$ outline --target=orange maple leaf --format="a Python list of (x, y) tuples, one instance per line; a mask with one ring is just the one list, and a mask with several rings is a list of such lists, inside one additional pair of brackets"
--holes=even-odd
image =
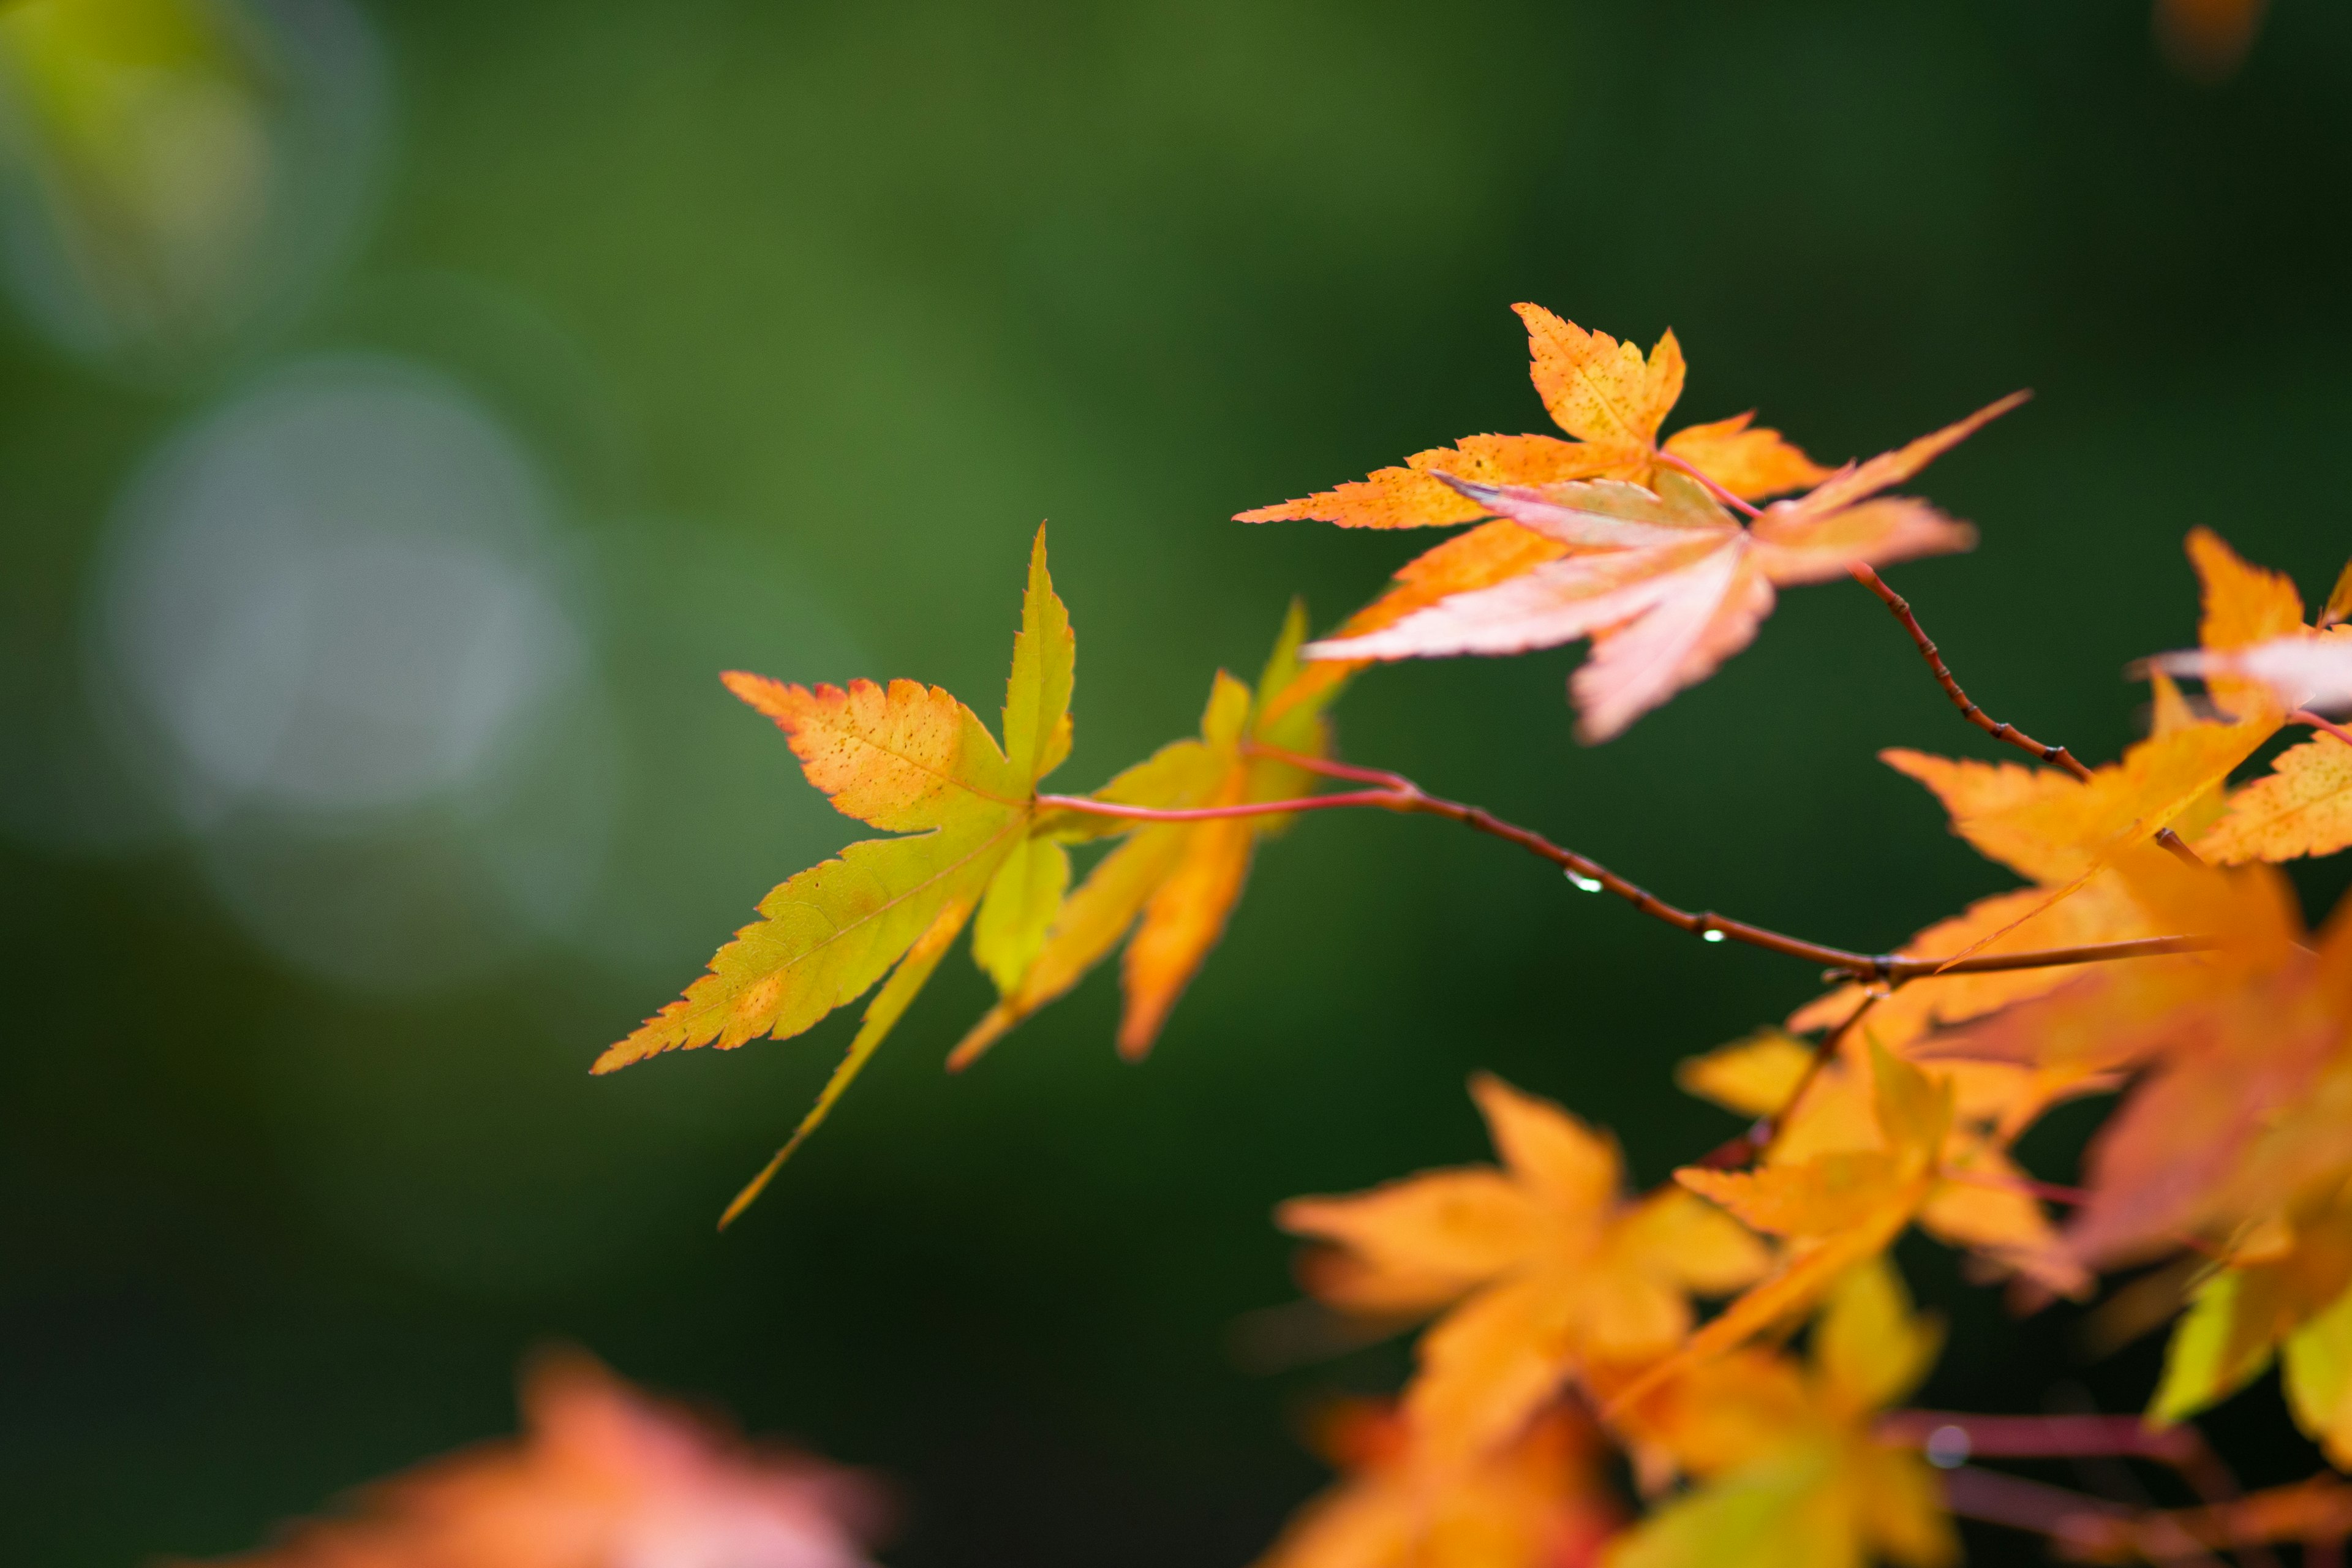
[(1746, 527), (1723, 508), (1704, 484), (1677, 469), (1660, 470), (1649, 489), (1620, 480), (1574, 480), (1536, 487), (1487, 485), (1442, 474), (1444, 481), (1486, 508), (1567, 548), (1561, 555), (1494, 584), (1452, 594), (1381, 627), (1309, 645), (1308, 657), (1350, 661), (1469, 654), (1513, 654), (1590, 636), (1593, 651), (1570, 682), (1582, 740), (1605, 741), (1745, 647), (1773, 605), (1776, 586), (1843, 577), (1850, 567), (1966, 549), (1974, 531), (1914, 500), (1878, 496), (2019, 400), (2011, 398), (1868, 464), (1849, 465), (1800, 499), (1774, 503)]
[[(2209, 722), (2192, 719), (2167, 683), (2157, 687), (2158, 723), (2151, 737), (2084, 779), (2054, 769), (1939, 758), (1898, 748), (1881, 752), (1884, 761), (1933, 790), (1950, 813), (1953, 830), (1979, 850), (2041, 886), (2004, 905), (1989, 900), (1962, 916), (1969, 940), (1942, 957), (1967, 956), (2005, 940), (2018, 946), (2026, 924), (2090, 886), (2101, 871), (2168, 830), (2201, 831), (2211, 822), (2226, 776), (2280, 729), (2287, 711), (2263, 681), (2239, 677), (2218, 663), (2208, 671), (2208, 690), (2221, 718)], [(2282, 574), (2247, 564), (2208, 530), (2190, 533), (2187, 546), (2202, 584), (2201, 658), (2224, 660), (2235, 651), (2301, 631), (2304, 609), (2293, 583)], [(2113, 921), (2096, 940), (2119, 940), (2137, 931), (2127, 903), (2108, 902), (2103, 910)], [(2058, 975), (1982, 987), (2015, 998), (2059, 983)]]
[[(1968, 952), (2000, 953), (2100, 944), (2176, 933), (2159, 928), (2159, 918), (2136, 900), (2119, 873), (2104, 868), (2054, 903), (2044, 887), (2032, 887), (1979, 900), (1958, 915), (1927, 927), (1895, 952), (1905, 959), (1948, 958)], [(1867, 1018), (1871, 1037), (1899, 1054), (1937, 1026), (1960, 1023), (2049, 991), (2086, 970), (2083, 965), (2058, 965), (2031, 969), (1950, 973), (1916, 979), (1876, 1000)], [(2098, 1081), (2037, 1071), (2021, 1071), (2010, 1079), (2015, 1094), (1999, 1112), (2003, 1141), (2013, 1137), (2055, 1099), (2100, 1088)], [(1853, 1013), (1865, 998), (1863, 986), (1848, 984), (1829, 993), (1793, 1013), (1787, 1026), (1801, 1033), (1830, 1027)], [(2200, 723), (2166, 675), (2154, 676), (2154, 736), (2161, 739)], [(2219, 781), (2171, 820), (2176, 830), (2194, 840), (2221, 810)], [(1952, 768), (1965, 772), (1982, 764), (1952, 764), (1906, 752), (1888, 752), (1885, 759), (1935, 784)], [(2035, 862), (2033, 874), (2057, 874), (2061, 865)], [(2033, 775), (2011, 769), (2011, 779)]]
[(1239, 514), (1237, 521), (1318, 520), (1346, 527), (1392, 528), (1458, 524), (1491, 515), (1475, 499), (1441, 484), (1439, 475), (1505, 486), (1607, 478), (1647, 484), (1658, 469), (1690, 463), (1735, 493), (1751, 500), (1812, 483), (1828, 473), (1771, 429), (1751, 426), (1752, 413), (1686, 428), (1660, 446), (1657, 434), (1684, 388), (1685, 363), (1674, 332), (1665, 332), (1645, 361), (1636, 345), (1585, 330), (1533, 303), (1514, 305), (1528, 331), (1531, 378), (1551, 417), (1574, 441), (1539, 435), (1469, 437), (1454, 447), (1431, 449), (1336, 489)]
[(771, 1447), (754, 1449), (684, 1409), (648, 1399), (583, 1354), (544, 1358), (528, 1373), (522, 1396), (526, 1431), (520, 1438), (479, 1446), (363, 1489), (345, 1517), (304, 1524), (276, 1549), (219, 1563), (216, 1568), (600, 1568), (657, 1563), (664, 1568), (869, 1568), (863, 1548), (880, 1519), (880, 1498), (873, 1482), (814, 1458)]
[(1765, 1249), (1737, 1225), (1674, 1187), (1636, 1201), (1623, 1195), (1622, 1164), (1615, 1144), (1556, 1105), (1480, 1074), (1471, 1088), (1505, 1164), (1427, 1173), (1350, 1197), (1291, 1199), (1276, 1214), (1285, 1229), (1339, 1244), (1343, 1267), (1308, 1271), (1309, 1287), (1342, 1309), (1385, 1312), (1453, 1308), (1420, 1342), (1421, 1371), (1405, 1401), (1408, 1415), (1435, 1463), (1459, 1463), (1509, 1438), (1577, 1373), (1644, 1362), (1672, 1350), (1690, 1329), (1690, 1294), (1734, 1290), (1767, 1266)]
[[(1292, 820), (1286, 815), (1141, 825), (1114, 818), (1063, 816), (1040, 829), (1059, 837), (1130, 833), (1060, 905), (1034, 959), (1003, 989), (1002, 1000), (969, 1032), (949, 1058), (950, 1068), (961, 1069), (1020, 1021), (1066, 993), (1134, 927), (1121, 966), (1126, 1005), (1117, 1039), (1122, 1056), (1137, 1060), (1148, 1052), (1171, 1008), (1221, 937), (1259, 843)], [(1304, 607), (1294, 604), (1255, 690), (1219, 670), (1197, 739), (1174, 742), (1111, 781), (1093, 799), (1158, 809), (1185, 809), (1294, 798), (1309, 792), (1314, 775), (1280, 758), (1247, 750), (1253, 743), (1318, 758), (1328, 752), (1328, 726), (1321, 712), (1338, 688), (1325, 681), (1303, 700), (1294, 696), (1306, 622)]]
[(1351, 1401), (1326, 1413), (1318, 1424), (1318, 1446), (1346, 1479), (1300, 1510), (1256, 1568), (1590, 1568), (1622, 1521), (1601, 1475), (1601, 1447), (1589, 1419), (1566, 1405), (1554, 1405), (1507, 1443), (1464, 1468), (1440, 1474), (1421, 1461), (1412, 1426), (1395, 1405)]
[[(1580, 328), (1537, 305), (1515, 306), (1528, 331), (1531, 378), (1550, 416), (1575, 441), (1539, 435), (1469, 437), (1452, 447), (1433, 448), (1337, 489), (1238, 514), (1237, 521), (1320, 520), (1348, 527), (1389, 528), (1454, 525), (1496, 514), (1443, 480), (1442, 475), (1491, 484), (1527, 486), (1580, 479), (1617, 479), (1647, 485), (1662, 468), (1679, 471), (1685, 463), (1736, 495), (1753, 500), (1814, 483), (1829, 473), (1771, 429), (1752, 426), (1752, 413), (1685, 428), (1659, 445), (1657, 433), (1683, 388), (1684, 363), (1673, 332), (1665, 332), (1646, 361), (1634, 345)], [(1453, 594), (1496, 584), (1570, 552), (1570, 547), (1504, 520), (1485, 524), (1425, 552), (1396, 574), (1396, 587), (1355, 615), (1334, 635), (1343, 639), (1381, 629)], [(1301, 680), (1302, 695), (1343, 679), (1357, 665), (1327, 659), (1310, 666)]]

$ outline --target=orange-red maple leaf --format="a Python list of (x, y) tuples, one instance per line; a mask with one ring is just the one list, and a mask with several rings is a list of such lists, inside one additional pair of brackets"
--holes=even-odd
[(1690, 1294), (1727, 1292), (1755, 1277), (1768, 1261), (1763, 1247), (1736, 1224), (1675, 1187), (1636, 1201), (1623, 1195), (1622, 1163), (1614, 1142), (1551, 1103), (1481, 1074), (1472, 1090), (1506, 1164), (1426, 1173), (1352, 1197), (1293, 1199), (1277, 1212), (1284, 1228), (1339, 1245), (1344, 1267), (1309, 1272), (1309, 1284), (1338, 1307), (1389, 1313), (1453, 1308), (1420, 1342), (1420, 1373), (1406, 1398), (1407, 1413), (1435, 1463), (1455, 1464), (1508, 1439), (1577, 1373), (1644, 1362), (1671, 1351), (1690, 1330)]
[(275, 1549), (219, 1563), (223, 1568), (869, 1568), (863, 1548), (879, 1517), (879, 1499), (870, 1481), (816, 1459), (771, 1447), (754, 1449), (682, 1408), (648, 1399), (582, 1354), (545, 1359), (530, 1372), (522, 1394), (526, 1431), (519, 1439), (480, 1446), (365, 1488), (346, 1517), (305, 1524)]
[[(2200, 659), (2214, 659), (2210, 689), (2219, 720), (2198, 719), (2162, 668), (2153, 672), (2153, 734), (2084, 782), (2055, 770), (1938, 758), (1898, 749), (1881, 753), (1885, 762), (1929, 786), (1950, 812), (1954, 831), (2036, 885), (1990, 897), (1921, 931), (1897, 952), (1910, 959), (2081, 946), (2184, 932), (2137, 899), (2114, 863), (2168, 827), (2205, 856), (2226, 863), (2326, 850), (2339, 813), (2352, 832), (2352, 798), (2336, 793), (2352, 785), (2352, 771), (2337, 773), (2327, 738), (2284, 753), (2273, 774), (2225, 798), (2226, 774), (2276, 731), (2284, 705), (2266, 684), (2240, 678), (2228, 662), (2238, 650), (2303, 637), (2301, 599), (2285, 576), (2246, 563), (2209, 531), (2197, 530), (2187, 542), (2201, 584)], [(2051, 992), (2086, 972), (2083, 965), (1922, 977), (1878, 1001), (1868, 1017), (1871, 1035), (1892, 1050), (1906, 1051), (1937, 1027), (1958, 1025)], [(2013, 1137), (2057, 1099), (2104, 1086), (2103, 1073), (2039, 1067), (2011, 1080), (2016, 1095), (1999, 1114), (2000, 1138)], [(1863, 988), (1846, 984), (1797, 1011), (1788, 1022), (1798, 1031), (1831, 1027), (1863, 1001)], [(2137, 961), (2179, 969), (2185, 958)]]

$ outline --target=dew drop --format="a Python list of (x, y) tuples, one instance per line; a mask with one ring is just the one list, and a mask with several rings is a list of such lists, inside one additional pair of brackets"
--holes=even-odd
[(1924, 1454), (1930, 1464), (1944, 1469), (1955, 1468), (1966, 1462), (1972, 1451), (1972, 1443), (1966, 1429), (1954, 1424), (1936, 1427), (1928, 1436), (1924, 1446)]

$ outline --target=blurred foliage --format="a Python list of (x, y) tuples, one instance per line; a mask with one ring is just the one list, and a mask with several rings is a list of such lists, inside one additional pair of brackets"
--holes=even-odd
[[(1113, 1055), (1113, 988), (1100, 976), (954, 1083), (937, 1060), (988, 1001), (980, 975), (949, 964), (841, 1114), (742, 1226), (715, 1241), (717, 1209), (812, 1095), (855, 1023), (591, 1082), (586, 1063), (667, 996), (774, 880), (855, 836), (713, 677), (730, 666), (799, 679), (910, 676), (976, 694), (994, 685), (1030, 531), (1053, 518), (1056, 577), (1084, 642), (1075, 710), (1091, 774), (1189, 728), (1211, 667), (1248, 668), (1291, 592), (1333, 623), (1424, 542), (1223, 521), (1468, 430), (1538, 429), (1513, 300), (1646, 342), (1671, 323), (1690, 353), (1692, 418), (1756, 405), (1819, 457), (1877, 450), (2022, 384), (2038, 401), (1930, 472), (1925, 492), (1985, 531), (1979, 553), (1894, 573), (1979, 700), (2096, 760), (2137, 732), (2126, 659), (2188, 641), (2196, 606), (2179, 539), (2200, 521), (2318, 592), (2346, 555), (2331, 450), (2352, 404), (2341, 271), (2352, 16), (2282, 4), (2234, 81), (2205, 89), (2166, 69), (2139, 3), (1458, 4), (872, 5), (409, 3), (375, 11), (397, 126), (382, 185), (348, 160), (335, 198), (377, 216), (350, 258), (154, 363), (63, 350), (36, 290), (0, 347), (0, 904), (13, 1082), (0, 1109), (3, 1556), (66, 1566), (238, 1549), (339, 1487), (505, 1425), (516, 1352), (553, 1335), (901, 1480), (917, 1505), (895, 1563), (1241, 1563), (1318, 1479), (1284, 1414), (1308, 1393), (1388, 1378), (1392, 1349), (1265, 1378), (1228, 1352), (1234, 1321), (1292, 1293), (1269, 1205), (1477, 1152), (1464, 1075), (1486, 1066), (1618, 1129), (1660, 1168), (1731, 1127), (1672, 1089), (1671, 1066), (1806, 999), (1813, 977), (1768, 955), (1685, 942), (1445, 826), (1378, 816), (1308, 822), (1263, 856), (1231, 934), (1140, 1068)], [(286, 361), (354, 352), (426, 364), (491, 409), (551, 483), (568, 603), (590, 642), (612, 808), (589, 901), (489, 971), (443, 987), (351, 991), (274, 958), (221, 900), (205, 841), (160, 811), (109, 739), (89, 653), (110, 521), (151, 452)], [(1678, 898), (1853, 946), (1883, 947), (1998, 883), (1877, 748), (1982, 754), (1867, 595), (1793, 595), (1759, 647), (1606, 749), (1574, 746), (1560, 687), (1573, 654), (1374, 671), (1338, 711), (1345, 751), (1533, 824)], [(2058, 1314), (2013, 1324), (1923, 1251), (1916, 1280), (1961, 1321), (1929, 1400), (2032, 1410), (2074, 1384), (2130, 1409), (2153, 1377), (2151, 1345), (2085, 1363)], [(227, 9), (282, 41), (326, 6)], [(2301, 1458), (2248, 1447), (2256, 1480)]]

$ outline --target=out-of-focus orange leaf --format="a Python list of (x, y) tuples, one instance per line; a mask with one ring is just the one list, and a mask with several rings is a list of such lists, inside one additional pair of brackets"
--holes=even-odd
[(1796, 1563), (1859, 1564), (1880, 1557), (1914, 1568), (1940, 1568), (1958, 1556), (1939, 1485), (1918, 1454), (1880, 1441), (1872, 1431), (1874, 1417), (1923, 1378), (1940, 1347), (1940, 1330), (1914, 1317), (1901, 1282), (1883, 1258), (1849, 1268), (1831, 1289), (1802, 1368), (1784, 1354), (1750, 1350), (1694, 1366), (1622, 1410), (1617, 1420), (1643, 1467), (1654, 1475), (1680, 1470), (1701, 1483), (1669, 1501), (1612, 1545), (1608, 1568), (1779, 1568)]
[(1687, 1166), (1675, 1172), (1677, 1183), (1716, 1203), (1754, 1230), (1786, 1239), (1787, 1247), (1777, 1268), (1696, 1331), (1679, 1350), (1654, 1363), (1610, 1395), (1612, 1415), (1650, 1390), (1735, 1347), (1777, 1323), (1798, 1318), (1816, 1306), (1849, 1271), (1884, 1251), (1942, 1189), (1946, 1177), (1946, 1147), (1953, 1119), (1953, 1087), (1874, 1046), (1870, 1048), (1871, 1109), (1878, 1137), (1866, 1147), (1841, 1139), (1807, 1157), (1740, 1173)]
[(1675, 1187), (1636, 1201), (1623, 1195), (1622, 1164), (1614, 1143), (1556, 1106), (1481, 1074), (1472, 1089), (1505, 1164), (1423, 1173), (1352, 1197), (1293, 1199), (1277, 1212), (1284, 1228), (1339, 1245), (1342, 1267), (1308, 1272), (1309, 1284), (1335, 1306), (1386, 1313), (1453, 1308), (1420, 1342), (1420, 1373), (1406, 1398), (1406, 1411), (1433, 1462), (1454, 1465), (1507, 1441), (1576, 1373), (1647, 1362), (1672, 1350), (1690, 1330), (1689, 1295), (1735, 1290), (1767, 1267), (1765, 1249), (1736, 1224)]
[(542, 1359), (528, 1374), (522, 1396), (525, 1433), (516, 1439), (482, 1445), (361, 1489), (342, 1516), (302, 1524), (272, 1550), (217, 1563), (217, 1568), (868, 1568), (864, 1548), (881, 1520), (880, 1494), (866, 1479), (788, 1449), (750, 1447), (698, 1415), (645, 1396), (582, 1354)]
[(1346, 1475), (1339, 1485), (1305, 1505), (1257, 1568), (1589, 1568), (1620, 1524), (1621, 1514), (1601, 1477), (1601, 1446), (1588, 1419), (1560, 1405), (1536, 1418), (1513, 1440), (1458, 1468), (1441, 1472), (1423, 1462), (1410, 1423), (1394, 1405), (1351, 1402), (1325, 1414), (1318, 1445)]
[[(2034, 1097), (2034, 1069), (2007, 1063), (1938, 1062), (1927, 1075), (1953, 1091), (1954, 1121), (1940, 1160), (1944, 1177), (1917, 1213), (1920, 1227), (1941, 1241), (1971, 1251), (1991, 1272), (2022, 1272), (2053, 1291), (2077, 1294), (2087, 1282), (2079, 1268), (2057, 1254), (2057, 1235), (2024, 1175), (2000, 1146), (2003, 1122), (2018, 1105)], [(1860, 1042), (1877, 1036), (1866, 1028), (1847, 1035), (1837, 1056), (1807, 1077), (1813, 1047), (1771, 1030), (1684, 1064), (1677, 1075), (1685, 1089), (1744, 1115), (1782, 1119), (1763, 1160), (1764, 1168), (1801, 1166), (1822, 1155), (1887, 1150), (1885, 1132), (1875, 1111), (1870, 1053)]]
[[(966, 1036), (949, 1058), (951, 1068), (966, 1067), (1006, 1031), (1071, 988), (1133, 928), (1121, 967), (1126, 1005), (1117, 1040), (1122, 1055), (1136, 1060), (1149, 1051), (1171, 1007), (1220, 938), (1260, 841), (1287, 825), (1288, 815), (1139, 825), (1109, 818), (1061, 816), (1042, 829), (1052, 836), (1092, 836), (1134, 828), (1129, 837), (1106, 856), (1055, 912), (1034, 959), (1001, 987), (1003, 999)], [(1095, 798), (1128, 805), (1180, 810), (1297, 797), (1312, 788), (1313, 776), (1291, 763), (1244, 749), (1253, 743), (1317, 758), (1328, 752), (1328, 725), (1322, 713), (1339, 687), (1327, 679), (1303, 697), (1296, 690), (1305, 672), (1297, 655), (1305, 632), (1305, 609), (1294, 604), (1255, 692), (1220, 670), (1202, 719), (1201, 738), (1174, 742), (1114, 779)]]
[(1919, 501), (1879, 495), (2016, 402), (2010, 398), (1897, 451), (1838, 471), (1801, 498), (1774, 503), (1745, 527), (1696, 478), (1677, 468), (1655, 467), (1644, 485), (1610, 479), (1521, 485), (1493, 484), (1443, 473), (1444, 484), (1559, 548), (1554, 556), (1391, 616), (1394, 594), (1339, 636), (1310, 646), (1309, 657), (1347, 661), (1474, 654), (1512, 654), (1591, 637), (1593, 652), (1571, 680), (1583, 740), (1605, 741), (1745, 647), (1773, 605), (1776, 587), (1843, 576), (1855, 563), (1879, 563), (1968, 548), (1974, 532)]
[(2268, 0), (2156, 0), (2153, 26), (2158, 45), (2168, 62), (2182, 74), (2200, 81), (2215, 84), (2233, 75), (2250, 52), (2268, 8)]
[(2292, 890), (2267, 867), (2226, 873), (2150, 855), (2128, 868), (2141, 901), (2176, 922), (2202, 921), (2222, 945), (2184, 962), (2110, 964), (2042, 997), (1958, 1029), (1922, 1048), (1931, 1054), (2138, 1075), (2132, 1089), (2095, 1138), (2088, 1159), (2089, 1195), (2063, 1234), (2068, 1251), (2089, 1268), (2114, 1267), (2150, 1258), (2200, 1237), (2225, 1243), (2238, 1227), (2278, 1214), (2315, 1187), (2352, 1174), (2352, 920), (2342, 907), (2315, 947), (2306, 947)]

